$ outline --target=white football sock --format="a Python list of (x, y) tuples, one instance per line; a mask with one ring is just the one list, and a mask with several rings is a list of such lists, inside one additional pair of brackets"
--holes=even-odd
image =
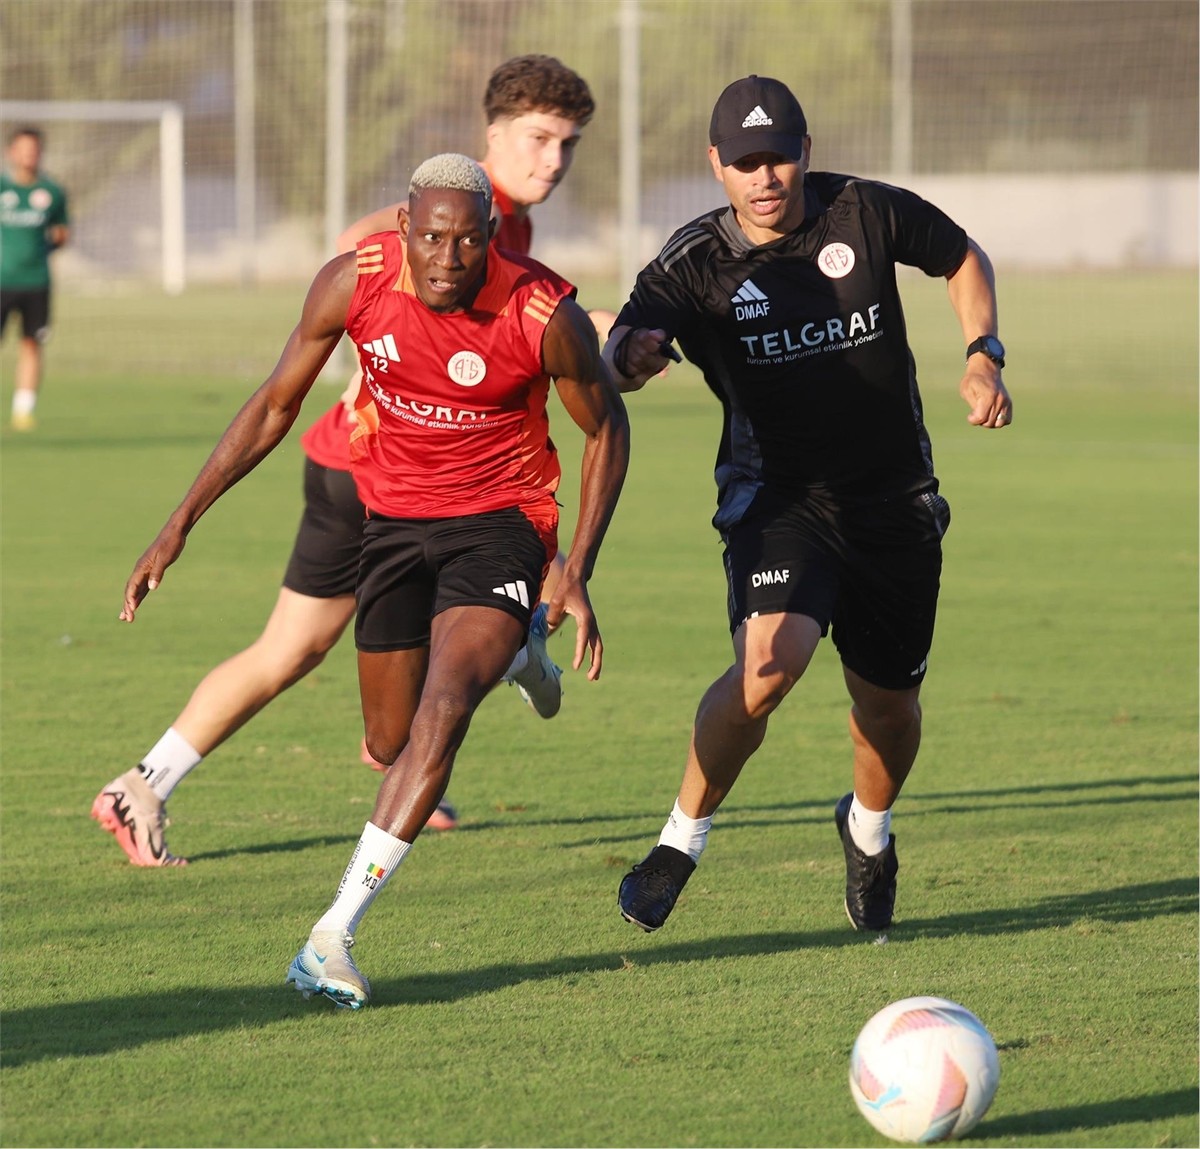
[(863, 806), (856, 793), (851, 804), (848, 816), (848, 823), (852, 840), (863, 853), (869, 856), (875, 856), (887, 848), (890, 837), (891, 810), (873, 811)]
[(363, 915), (411, 848), (412, 843), (396, 838), (368, 821), (347, 866), (335, 897), (329, 908), (313, 927), (313, 932), (331, 930), (344, 930), (353, 935)]
[(171, 726), (152, 749), (146, 754), (137, 768), (146, 782), (158, 797), (165, 802), (176, 786), (202, 759), (200, 754)]
[(35, 409), (38, 394), (35, 390), (20, 389), (13, 391), (12, 402), (12, 415), (25, 415), (32, 414)]
[(692, 819), (683, 813), (677, 799), (670, 815), (660, 835), (659, 844), (669, 846), (688, 854), (694, 862), (698, 862), (706, 844), (706, 840), (712, 821), (712, 815), (699, 819)]

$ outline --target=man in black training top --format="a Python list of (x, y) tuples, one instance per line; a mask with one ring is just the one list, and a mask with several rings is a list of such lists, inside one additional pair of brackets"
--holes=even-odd
[(933, 633), (948, 505), (939, 493), (896, 278), (897, 263), (947, 280), (949, 300), (962, 327), (967, 363), (959, 388), (973, 425), (996, 429), (1011, 423), (1012, 406), (1000, 376), (1005, 352), (999, 340), (993, 270), (985, 253), (943, 212), (906, 190), (855, 177), (808, 171), (812, 146), (803, 111), (791, 91), (778, 80), (751, 75), (726, 87), (711, 114), (709, 160), (731, 203), (679, 229), (640, 275), (604, 349), (623, 390), (636, 390), (667, 363), (662, 341), (675, 338), (724, 406), (724, 421), (716, 462), (718, 506), (713, 522), (723, 539), (734, 662), (707, 690), (699, 705), (679, 796), (656, 846), (620, 883), (619, 904), (623, 917), (649, 932), (663, 925), (704, 849), (712, 816), (765, 736), (768, 719), (807, 669), (820, 639), (831, 629), (852, 704), (853, 790), (836, 803), (835, 822), (846, 858), (846, 910), (855, 929), (884, 930), (892, 923), (898, 866), (889, 815), (918, 751), (921, 728), (919, 697)]

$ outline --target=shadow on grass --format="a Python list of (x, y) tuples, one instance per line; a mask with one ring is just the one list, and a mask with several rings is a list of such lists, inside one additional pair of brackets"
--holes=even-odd
[(1198, 907), (1198, 878), (1189, 877), (1080, 893), (1067, 893), (1012, 907), (923, 919), (899, 918), (890, 935), (891, 943), (967, 934), (1003, 934), (1071, 926), (1076, 923), (1122, 923), (1183, 914), (1194, 915)]
[[(0, 1067), (13, 1068), (51, 1058), (98, 1056), (156, 1041), (168, 1041), (207, 1032), (252, 1028), (314, 1013), (342, 1014), (324, 1002), (306, 1002), (292, 989), (274, 981), (255, 987), (189, 989), (157, 993), (115, 992), (113, 997), (3, 1011), (0, 1015)], [(584, 974), (616, 973), (660, 965), (762, 956), (810, 949), (873, 945), (874, 938), (845, 929), (747, 934), (662, 944), (628, 927), (624, 945), (605, 952), (561, 957), (541, 962), (509, 964), (375, 981), (372, 1011), (389, 1007), (454, 1002), (522, 984)], [(1060, 926), (1080, 918), (1116, 922), (1195, 912), (1197, 880), (1180, 879), (1051, 898), (1028, 906), (898, 923), (887, 946), (878, 947), (881, 955), (914, 938), (1022, 932)], [(1096, 1106), (1004, 1119), (1031, 1123), (1013, 1127), (1013, 1134), (1041, 1128), (1032, 1122), (1078, 1112), (1082, 1121)], [(287, 955), (281, 955), (278, 970), (283, 972)]]
[(1113, 788), (1134, 789), (1146, 786), (1174, 785), (1188, 782), (1195, 791), (1196, 775), (1188, 773), (1138, 776), (1119, 779), (1105, 779), (1036, 784), (1029, 786), (944, 792), (922, 792), (910, 786), (908, 793), (914, 798), (925, 800), (961, 799), (966, 800), (1027, 794), (1035, 797), (1049, 793), (1064, 792), (1071, 793)]
[[(1194, 774), (1176, 774), (1117, 780), (1098, 780), (974, 791), (921, 793), (910, 788), (907, 796), (914, 801), (901, 811), (902, 817), (912, 818), (951, 814), (976, 814), (985, 809), (1072, 806), (1175, 801), (1196, 796)], [(454, 832), (461, 835), (490, 831), (547, 827), (575, 827), (636, 822), (639, 828), (630, 832), (592, 836), (559, 843), (564, 848), (633, 843), (641, 845), (662, 826), (662, 811), (637, 815), (603, 812), (580, 817), (527, 817), (524, 809), (501, 811), (499, 817), (480, 820), (467, 815)], [(746, 830), (785, 824), (821, 825), (832, 822), (832, 810), (841, 794), (802, 802), (744, 805), (732, 800), (723, 806), (717, 823), (721, 831)], [(246, 855), (285, 853), (340, 844), (352, 845), (358, 839), (351, 835), (321, 835), (307, 838), (186, 853), (192, 863), (217, 860)], [(1192, 788), (1187, 792), (1141, 792), (1147, 787), (1169, 787), (1186, 783)], [(988, 799), (1027, 796), (1036, 802), (1003, 804)], [(1116, 788), (1126, 792), (1112, 795), (1081, 797), (1091, 791)], [(1060, 802), (1047, 801), (1047, 795), (1058, 793), (1068, 795)]]
[(202, 861), (211, 861), (247, 855), (265, 855), (279, 853), (300, 852), (312, 848), (321, 848), (337, 845), (353, 846), (358, 840), (358, 836), (350, 834), (342, 835), (323, 835), (306, 838), (225, 848), (219, 850), (184, 852), (190, 864)]
[[(978, 813), (1003, 809), (1052, 809), (1063, 807), (1122, 805), (1132, 803), (1177, 801), (1198, 796), (1195, 774), (1178, 774), (1116, 780), (1098, 780), (955, 792), (922, 792), (910, 786), (902, 798), (901, 817), (909, 818)], [(821, 825), (832, 822), (833, 808), (842, 793), (829, 797), (799, 802), (750, 805), (739, 804), (736, 800), (725, 802), (715, 822), (722, 832), (785, 825)], [(629, 822), (631, 815), (564, 819), (521, 820), (521, 826), (552, 825), (572, 825), (606, 821)], [(643, 832), (615, 834), (564, 843), (567, 847), (644, 841)], [(507, 823), (487, 820), (459, 828), (478, 830), (500, 828)], [(637, 819), (653, 826), (652, 833), (663, 824), (661, 811)], [(1186, 784), (1189, 790), (1147, 791), (1147, 787), (1173, 787)], [(1089, 793), (1099, 789), (1116, 789), (1121, 792), (1107, 796)], [(996, 799), (1024, 797), (1030, 800), (1005, 802)], [(1048, 797), (1055, 794), (1064, 795), (1059, 801)]]
[(1087, 1130), (1136, 1122), (1160, 1121), (1165, 1118), (1196, 1115), (1200, 1101), (1200, 1094), (1194, 1089), (1168, 1091), (1095, 1103), (1041, 1110), (984, 1121), (969, 1135), (973, 1138), (1013, 1138), (1020, 1139), (1034, 1136)]

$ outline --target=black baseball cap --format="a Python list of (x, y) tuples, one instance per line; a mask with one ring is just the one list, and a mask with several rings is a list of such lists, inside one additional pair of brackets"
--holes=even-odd
[(776, 79), (751, 75), (732, 83), (723, 90), (714, 107), (710, 124), (710, 142), (717, 150), (721, 164), (728, 165), (754, 152), (774, 152), (792, 159), (801, 159), (807, 128), (802, 108), (788, 87)]

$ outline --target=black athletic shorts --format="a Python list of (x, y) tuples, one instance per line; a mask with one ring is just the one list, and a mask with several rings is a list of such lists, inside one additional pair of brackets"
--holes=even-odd
[(356, 646), (360, 651), (381, 652), (429, 646), (432, 618), (446, 608), (458, 606), (491, 606), (509, 612), (527, 628), (553, 550), (521, 511), (514, 508), (467, 516), (422, 520), (370, 516), (364, 524), (355, 627)]
[(21, 333), (23, 338), (35, 338), (40, 342), (45, 342), (49, 335), (50, 307), (50, 288), (37, 289), (18, 289), (0, 290), (0, 334), (4, 331), (11, 313), (16, 312), (20, 314), (22, 323)]
[(922, 683), (932, 642), (942, 562), (941, 540), (951, 521), (948, 502), (932, 491), (863, 506), (841, 506), (811, 495), (799, 501), (760, 493), (744, 519), (723, 533), (731, 633), (751, 616), (783, 612), (808, 615), (819, 623), (823, 634), (830, 632), (843, 664), (868, 682), (885, 689), (905, 689)]
[(364, 510), (349, 472), (325, 467), (306, 457), (304, 473), (304, 508), (293, 549), (282, 584), (294, 592), (316, 598), (330, 598), (355, 594), (364, 520)]

